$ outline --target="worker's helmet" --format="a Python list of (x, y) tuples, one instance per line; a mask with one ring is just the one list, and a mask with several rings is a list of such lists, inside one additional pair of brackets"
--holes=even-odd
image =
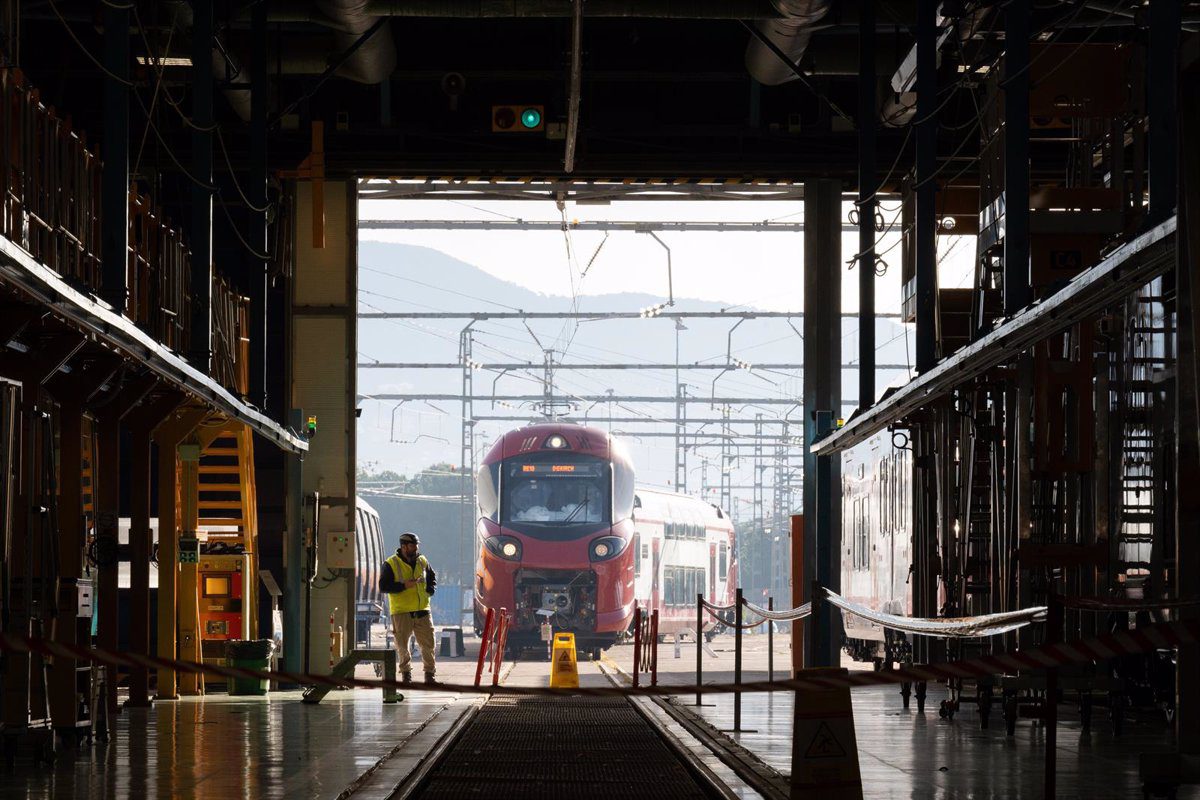
[(404, 532), (399, 538), (399, 542), (401, 545), (408, 544), (414, 544), (419, 546), (420, 542), (419, 538), (415, 533), (409, 532)]

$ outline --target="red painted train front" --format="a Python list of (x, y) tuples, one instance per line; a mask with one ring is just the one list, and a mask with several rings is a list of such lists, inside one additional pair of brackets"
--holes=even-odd
[(475, 612), (477, 629), (486, 608), (505, 608), (514, 616), (508, 639), (516, 648), (538, 644), (542, 619), (548, 619), (556, 631), (573, 631), (579, 649), (596, 651), (615, 642), (631, 623), (634, 594), (634, 470), (626, 450), (605, 431), (572, 424), (552, 423), (531, 426), (504, 434), (485, 457), (476, 477), (478, 507)]

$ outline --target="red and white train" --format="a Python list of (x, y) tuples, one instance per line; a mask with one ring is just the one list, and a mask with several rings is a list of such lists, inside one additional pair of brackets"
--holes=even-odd
[(732, 602), (737, 573), (733, 525), (719, 508), (687, 496), (636, 488), (632, 461), (621, 443), (602, 430), (569, 423), (545, 423), (511, 431), (497, 440), (476, 474), (478, 559), (476, 564), (475, 617), (477, 630), (488, 608), (506, 608), (513, 616), (508, 639), (514, 650), (539, 645), (541, 624), (548, 620), (554, 630), (574, 632), (578, 649), (596, 654), (619, 639), (631, 626), (634, 603), (660, 611), (660, 634), (669, 634), (694, 626), (697, 593), (702, 592), (719, 605)]

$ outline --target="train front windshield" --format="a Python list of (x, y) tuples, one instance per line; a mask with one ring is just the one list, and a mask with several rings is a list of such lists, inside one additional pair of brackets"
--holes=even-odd
[(501, 511), (504, 525), (516, 529), (561, 529), (565, 527), (607, 525), (611, 522), (610, 471), (607, 463), (592, 457), (557, 453), (553, 454), (538, 454), (505, 462), (501, 479), (502, 493)]

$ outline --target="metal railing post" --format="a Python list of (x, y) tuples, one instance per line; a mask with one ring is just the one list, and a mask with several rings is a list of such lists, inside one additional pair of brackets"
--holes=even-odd
[[(736, 590), (735, 611), (735, 651), (734, 682), (739, 688), (742, 681), (743, 599), (743, 591), (741, 587)], [(741, 690), (735, 690), (734, 699), (734, 725), (733, 729), (736, 733), (741, 731)]]
[[(768, 664), (768, 681), (773, 682), (773, 675), (774, 671), (773, 664), (774, 657), (773, 638), (773, 620), (767, 618)], [(767, 607), (769, 612), (774, 610), (773, 597), (769, 597)]]
[(696, 684), (697, 688), (696, 697), (696, 707), (702, 706), (700, 689), (699, 688), (702, 684), (702, 675), (703, 671), (702, 662), (703, 646), (702, 648), (703, 630), (704, 598), (703, 594), (697, 594), (697, 601), (696, 652)]
[(641, 612), (635, 600), (634, 607), (634, 654), (632, 684), (635, 689), (639, 686), (639, 677), (642, 640)]
[[(1058, 669), (1054, 667), (1048, 667), (1046, 675), (1046, 691), (1044, 712), (1045, 736), (1044, 796), (1048, 798), (1056, 797), (1056, 768)], [(1048, 645), (1062, 642), (1063, 614), (1062, 597), (1052, 592), (1048, 598), (1046, 633), (1045, 642)]]
[(652, 613), (650, 623), (651, 630), (650, 633), (651, 660), (650, 658), (651, 678), (651, 686), (657, 686), (657, 680), (658, 633), (659, 614), (659, 610), (655, 609)]

